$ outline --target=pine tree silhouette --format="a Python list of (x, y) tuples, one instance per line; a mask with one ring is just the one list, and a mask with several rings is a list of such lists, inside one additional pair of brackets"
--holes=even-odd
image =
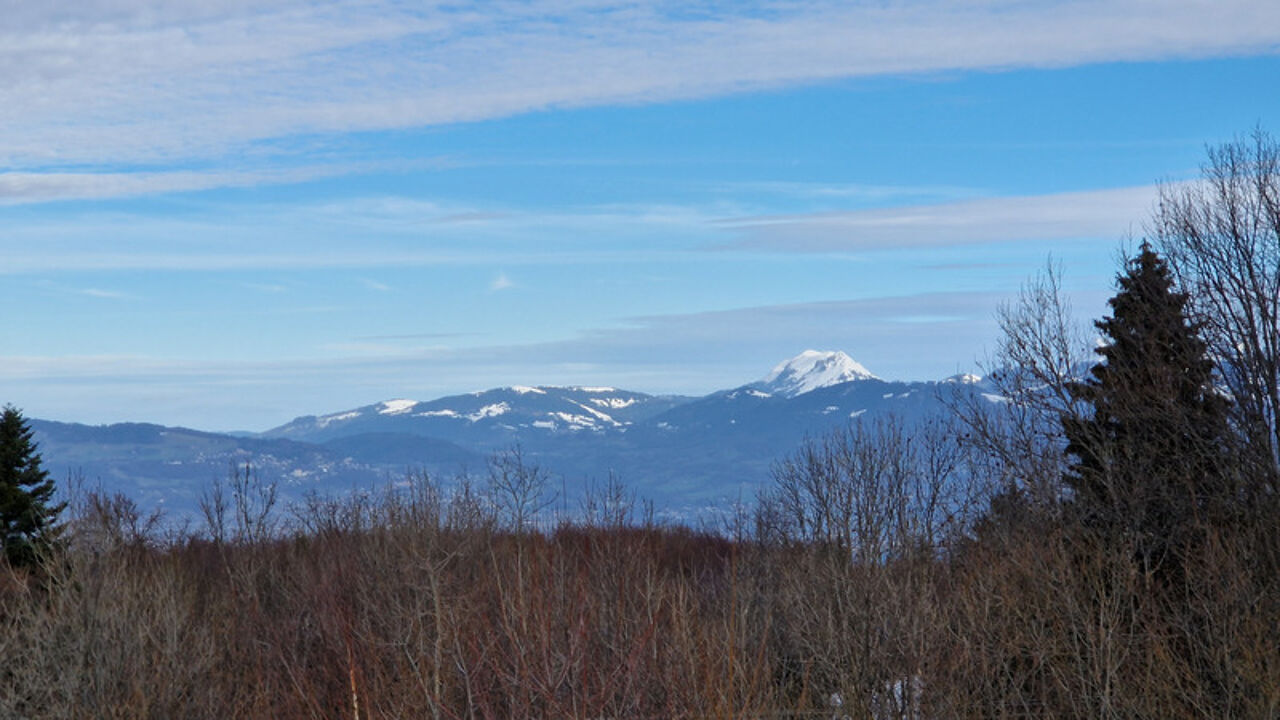
[(40, 551), (56, 538), (56, 519), (65, 505), (52, 503), (55, 487), (47, 472), (41, 468), (41, 458), (32, 439), (32, 432), (19, 410), (6, 405), (0, 418), (0, 538), (5, 556), (12, 565), (32, 565), (38, 560)]
[(1085, 418), (1063, 417), (1063, 427), (1072, 461), (1064, 481), (1072, 492), (1068, 504), (1081, 524), (1112, 540), (1124, 535), (1134, 542), (1144, 566), (1156, 570), (1176, 570), (1185, 550), (1201, 528), (1227, 521), (1234, 505), (1235, 487), (1231, 449), (1234, 437), (1228, 420), (1229, 401), (1215, 388), (1212, 362), (1206, 357), (1206, 345), (1186, 311), (1188, 296), (1175, 290), (1166, 264), (1145, 242), (1137, 256), (1127, 262), (1127, 272), (1118, 278), (1119, 291), (1109, 302), (1113, 315), (1095, 323), (1106, 341), (1097, 351), (1103, 360), (1092, 368), (1090, 379), (1071, 385), (1072, 396), (1092, 409)]

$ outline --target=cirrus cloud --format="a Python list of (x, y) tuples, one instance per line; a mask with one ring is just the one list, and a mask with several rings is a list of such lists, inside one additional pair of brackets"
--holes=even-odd
[(1000, 242), (1082, 238), (1121, 238), (1132, 229), (1134, 221), (1148, 215), (1158, 193), (1154, 185), (1028, 196), (983, 198), (958, 202), (839, 212), (756, 216), (723, 220), (721, 224), (739, 234), (739, 238), (724, 247), (731, 249), (750, 249), (791, 252), (834, 252), (965, 245)]
[(0, 166), (37, 173), (87, 165), (108, 171), (121, 165), (185, 163), (195, 159), (284, 157), (325, 144), (341, 133), (440, 125), (561, 107), (663, 101), (870, 75), (1033, 67), (1061, 67), (1088, 63), (1273, 53), (1280, 47), (1280, 5), (1249, 0), (1076, 0), (868, 3), (775, 1), (743, 4), (664, 2), (645, 4), (615, 0), (405, 4), (381, 0), (334, 2), (279, 0), (199, 4), (145, 0), (85, 1), (48, 4), (10, 4), (0, 38)]

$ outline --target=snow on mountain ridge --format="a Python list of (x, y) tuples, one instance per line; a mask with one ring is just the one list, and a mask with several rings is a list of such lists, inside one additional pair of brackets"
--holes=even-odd
[(315, 419), (316, 425), (321, 428), (327, 427), (331, 423), (350, 420), (361, 416), (360, 411), (356, 410), (354, 411), (349, 411), (322, 416)]
[(377, 412), (383, 415), (390, 415), (399, 414), (407, 412), (419, 404), (417, 401), (404, 399), (395, 399), (382, 402)]
[(472, 413), (466, 415), (466, 418), (473, 423), (486, 418), (496, 417), (508, 413), (511, 408), (509, 404), (505, 402), (500, 402), (487, 405)]
[(770, 374), (756, 384), (760, 388), (785, 397), (794, 397), (821, 388), (856, 380), (879, 379), (865, 368), (843, 352), (807, 350), (776, 366)]

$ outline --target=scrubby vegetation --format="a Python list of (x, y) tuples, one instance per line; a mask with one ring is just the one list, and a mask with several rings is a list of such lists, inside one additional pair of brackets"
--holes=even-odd
[[(1272, 527), (1215, 533), (1187, 556), (1182, 584), (1170, 588), (1111, 547), (1026, 507), (980, 524), (971, 536), (884, 523), (880, 549), (854, 558), (841, 538), (802, 534), (778, 517), (755, 516), (749, 537), (646, 524), (627, 512), (542, 532), (508, 530), (485, 506), (420, 478), (378, 497), (312, 503), (294, 511), (297, 531), (254, 538), (234, 521), (223, 541), (195, 535), (163, 539), (142, 529), (128, 503), (90, 495), (77, 505), (70, 545), (38, 574), (10, 570), (0, 590), (0, 638), (5, 656), (0, 711), (4, 717), (224, 718), (579, 717), (786, 717), (801, 711), (824, 717), (1273, 717), (1280, 711), (1280, 656), (1275, 649), (1280, 610), (1279, 549)], [(872, 522), (889, 505), (907, 500), (892, 469), (852, 491), (863, 508), (848, 515), (851, 527)]]

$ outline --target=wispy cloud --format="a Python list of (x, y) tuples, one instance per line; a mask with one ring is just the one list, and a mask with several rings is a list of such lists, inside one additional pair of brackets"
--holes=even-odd
[(746, 217), (725, 220), (721, 223), (741, 236), (726, 246), (733, 249), (759, 249), (790, 252), (832, 252), (962, 245), (1005, 241), (1086, 238), (1109, 238), (1117, 241), (1134, 229), (1134, 224), (1149, 214), (1158, 193), (1152, 185), (1114, 189), (1029, 196), (988, 198), (949, 203), (840, 212)]
[[(704, 250), (816, 253), (968, 245), (996, 242), (1088, 238), (1115, 241), (1139, 229), (1158, 193), (1152, 185), (1032, 196), (995, 197), (833, 212), (737, 215), (747, 207), (724, 204), (587, 206), (540, 211), (492, 211), (483, 223), (447, 224), (431, 232), (429, 244), (422, 241), (422, 227), (468, 209), (394, 197), (274, 206), (239, 207), (233, 217), (218, 213), (216, 208), (181, 217), (92, 212), (13, 221), (0, 238), (0, 274), (130, 270), (224, 271), (341, 268), (373, 273), (380, 268), (443, 266), (523, 266), (654, 260), (685, 261)], [(514, 280), (502, 270), (486, 285), (491, 292), (512, 288)], [(391, 290), (385, 282), (364, 276), (359, 281), (375, 292)], [(105, 250), (102, 237), (117, 239)]]
[(302, 251), (295, 252), (187, 253), (150, 251), (130, 252), (48, 252), (28, 253), (0, 250), (0, 274), (34, 273), (76, 271), (148, 270), (203, 271), (341, 268), (365, 268), (418, 266), (479, 263), (493, 258), (470, 257), (430, 251), (416, 252), (390, 249), (380, 252), (335, 251), (309, 254)]
[(981, 191), (972, 187), (952, 186), (909, 186), (781, 181), (745, 181), (722, 184), (716, 188), (725, 193), (735, 195), (754, 194), (812, 201), (863, 205), (870, 204), (874, 205), (951, 201), (975, 198), (982, 195)]
[(251, 171), (229, 171), (217, 170), (195, 171), (127, 172), (0, 172), (0, 206), (65, 200), (96, 199), (139, 196), (158, 193), (194, 191), (228, 187), (248, 187), (311, 180), (348, 173), (368, 166), (334, 164), (327, 166), (314, 166), (286, 169), (266, 169)]
[(379, 292), (390, 292), (394, 289), (391, 286), (384, 283), (367, 278), (361, 278), (360, 281), (366, 288)]
[(133, 296), (123, 292), (94, 288), (83, 288), (76, 291), (78, 294), (90, 297), (102, 299), (125, 299)]
[(96, 287), (70, 286), (45, 280), (38, 282), (36, 286), (48, 292), (66, 296), (74, 296), (108, 300), (137, 299), (136, 295), (118, 290)]
[(515, 284), (505, 272), (500, 272), (489, 284), (489, 290), (492, 292), (498, 292), (515, 287)]
[(458, 339), (470, 337), (475, 337), (480, 334), (468, 332), (466, 333), (419, 333), (388, 335), (382, 335), (360, 336), (353, 339), (358, 341), (398, 341), (431, 340)]
[(288, 287), (282, 284), (268, 283), (242, 282), (242, 286), (248, 289), (264, 293), (279, 294), (284, 293), (288, 291)]
[[(241, 153), (251, 157), (284, 154), (333, 133), (437, 125), (553, 108), (688, 98), (848, 77), (957, 70), (1068, 66), (1085, 63), (1273, 53), (1280, 41), (1280, 4), (1248, 0), (1095, 0), (1016, 2), (1009, 0), (925, 1), (894, 3), (799, 2), (638, 4), (621, 0), (405, 4), (382, 0), (354, 3), (313, 3), (294, 0), (181, 4), (134, 0), (9, 4), (0, 34), (0, 165), (29, 173), (81, 164), (171, 162)], [(152, 179), (153, 187), (182, 185), (176, 178)], [(65, 177), (48, 180), (55, 184), (91, 182)], [(31, 186), (34, 178), (11, 181)]]

